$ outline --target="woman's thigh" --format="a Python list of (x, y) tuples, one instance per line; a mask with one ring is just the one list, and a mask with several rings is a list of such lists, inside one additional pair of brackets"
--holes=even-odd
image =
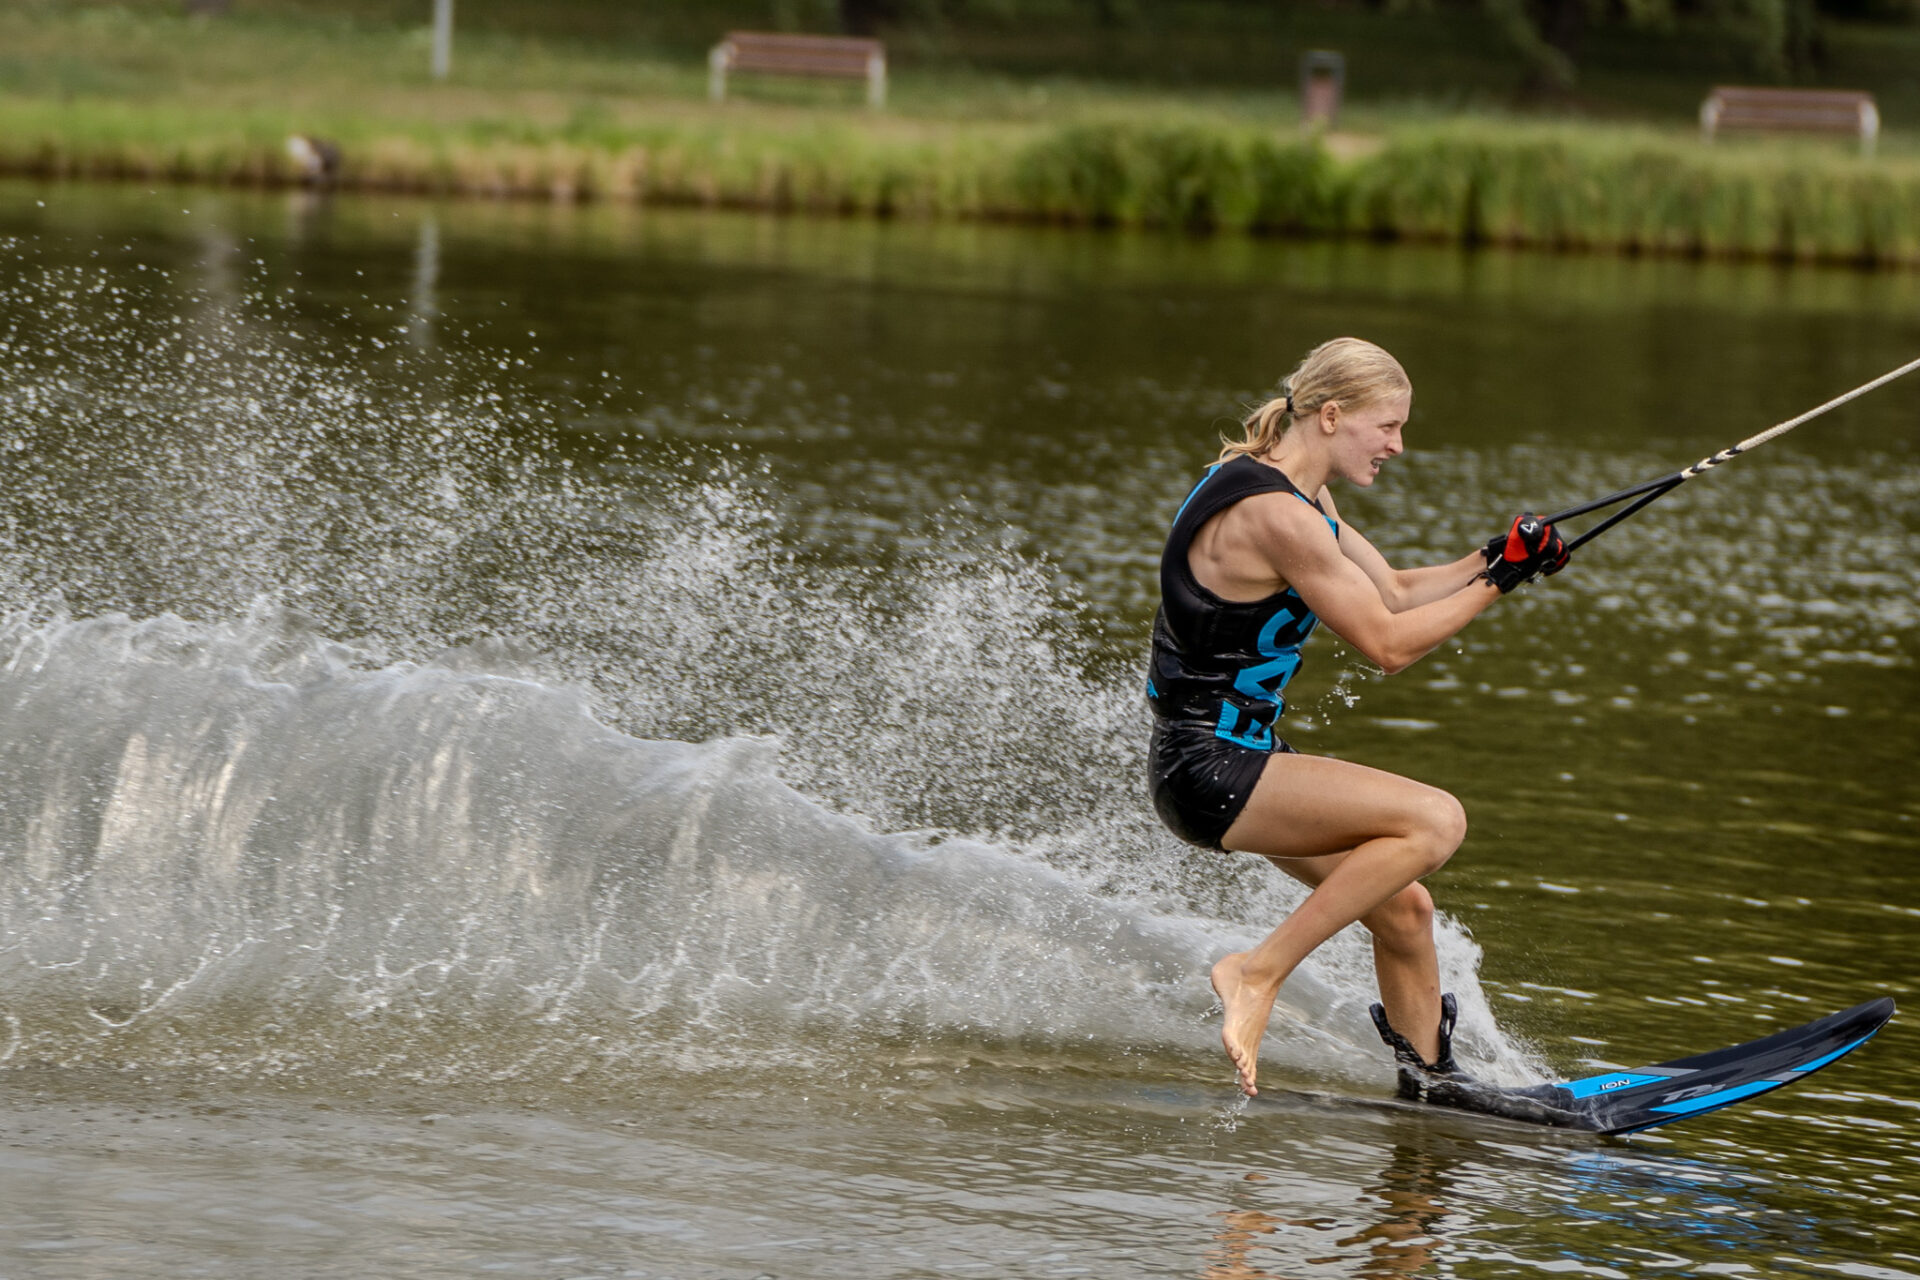
[(1457, 800), (1444, 790), (1371, 767), (1328, 758), (1294, 754), (1275, 754), (1268, 760), (1246, 805), (1221, 840), (1226, 849), (1262, 854), (1274, 859), (1321, 858), (1350, 851), (1367, 841), (1383, 837), (1432, 836), (1456, 844), (1464, 834), (1465, 818)]

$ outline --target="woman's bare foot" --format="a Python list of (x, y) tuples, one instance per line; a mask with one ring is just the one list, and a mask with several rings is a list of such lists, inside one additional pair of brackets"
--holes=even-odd
[(1270, 985), (1250, 980), (1244, 971), (1248, 953), (1233, 953), (1224, 957), (1213, 966), (1210, 976), (1212, 987), (1224, 1006), (1222, 1040), (1226, 1051), (1235, 1066), (1240, 1087), (1247, 1096), (1255, 1096), (1259, 1047), (1280, 987), (1278, 981)]

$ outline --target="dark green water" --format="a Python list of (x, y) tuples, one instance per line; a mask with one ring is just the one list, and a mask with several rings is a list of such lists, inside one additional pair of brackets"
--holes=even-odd
[[(1183, 852), (1140, 797), (1139, 671), (1163, 526), (1236, 414), (1323, 337), (1357, 332), (1394, 350), (1416, 383), (1407, 454), (1341, 510), (1399, 563), (1455, 557), (1524, 506), (1556, 508), (1684, 465), (1920, 354), (1920, 280), (1910, 275), (742, 217), (13, 185), (0, 189), (0, 441), (5, 444), (0, 852), (8, 1129), (0, 1250), (6, 1274), (787, 1275), (1920, 1275), (1920, 1087), (1909, 1010), (1865, 1050), (1795, 1090), (1622, 1143), (1341, 1103), (1388, 1093), (1362, 939), (1342, 937), (1283, 996), (1256, 1105), (1236, 1103), (1206, 1011), (1205, 960), (1272, 924), (1295, 895), (1256, 866)], [(1474, 1065), (1502, 1079), (1562, 1078), (1732, 1043), (1883, 993), (1910, 1003), (1919, 948), (1920, 383), (1895, 385), (1682, 488), (1398, 678), (1381, 678), (1323, 633), (1292, 689), (1292, 741), (1448, 786), (1468, 805), (1469, 842), (1433, 884)]]

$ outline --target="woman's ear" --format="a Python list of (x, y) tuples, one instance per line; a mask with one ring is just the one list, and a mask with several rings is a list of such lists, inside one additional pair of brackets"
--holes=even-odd
[(1324, 434), (1332, 435), (1337, 428), (1340, 411), (1340, 404), (1336, 401), (1329, 401), (1323, 404), (1318, 415), (1320, 426)]

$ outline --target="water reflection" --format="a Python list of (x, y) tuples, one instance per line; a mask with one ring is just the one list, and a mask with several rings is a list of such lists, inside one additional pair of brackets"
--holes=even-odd
[[(1445, 1224), (1453, 1212), (1446, 1200), (1450, 1187), (1448, 1172), (1456, 1164), (1441, 1153), (1442, 1148), (1411, 1141), (1394, 1142), (1388, 1164), (1358, 1192), (1361, 1206), (1351, 1217), (1287, 1216), (1250, 1205), (1217, 1212), (1217, 1228), (1201, 1274), (1204, 1280), (1294, 1280), (1294, 1264), (1318, 1269), (1343, 1263), (1341, 1273), (1362, 1280), (1384, 1280), (1421, 1273), (1445, 1250)], [(1270, 1175), (1249, 1172), (1243, 1198), (1256, 1199)], [(1264, 1256), (1283, 1252), (1297, 1263)], [(1315, 1238), (1302, 1242), (1301, 1232)]]
[(1341, 1179), (1327, 1162), (1345, 1147), (1347, 1169), (1359, 1163), (1351, 1134), (1327, 1133), (1315, 1145), (1289, 1144), (1303, 1160), (1286, 1173), (1247, 1172), (1233, 1186), (1230, 1206), (1211, 1213), (1200, 1273), (1203, 1280), (1290, 1280), (1329, 1272), (1361, 1280), (1388, 1280), (1494, 1256), (1523, 1266), (1580, 1269), (1599, 1274), (1624, 1266), (1692, 1267), (1717, 1259), (1793, 1252), (1813, 1261), (1847, 1255), (1870, 1229), (1846, 1212), (1816, 1214), (1793, 1202), (1791, 1190), (1754, 1163), (1755, 1156), (1724, 1144), (1715, 1160), (1681, 1158), (1616, 1140), (1540, 1137), (1515, 1129), (1512, 1136), (1466, 1137), (1471, 1121), (1457, 1125), (1400, 1124), (1385, 1145), (1362, 1144), (1378, 1153), (1375, 1173), (1352, 1176), (1350, 1209), (1336, 1196)]
[(438, 222), (432, 215), (420, 218), (414, 257), (412, 285), (407, 299), (409, 318), (406, 328), (409, 338), (416, 348), (424, 349), (431, 345), (434, 322), (439, 313), (436, 296), (440, 272), (440, 240)]
[(1285, 1220), (1258, 1209), (1220, 1210), (1215, 1216), (1219, 1223), (1213, 1245), (1206, 1253), (1206, 1264), (1200, 1274), (1204, 1280), (1280, 1280), (1278, 1273), (1263, 1269), (1253, 1258), (1255, 1250), (1265, 1245), (1263, 1239), (1292, 1224)]
[(303, 186), (290, 189), (282, 196), (284, 212), (283, 225), (286, 242), (296, 247), (311, 241), (324, 240), (329, 232), (335, 209), (335, 197), (331, 189)]

